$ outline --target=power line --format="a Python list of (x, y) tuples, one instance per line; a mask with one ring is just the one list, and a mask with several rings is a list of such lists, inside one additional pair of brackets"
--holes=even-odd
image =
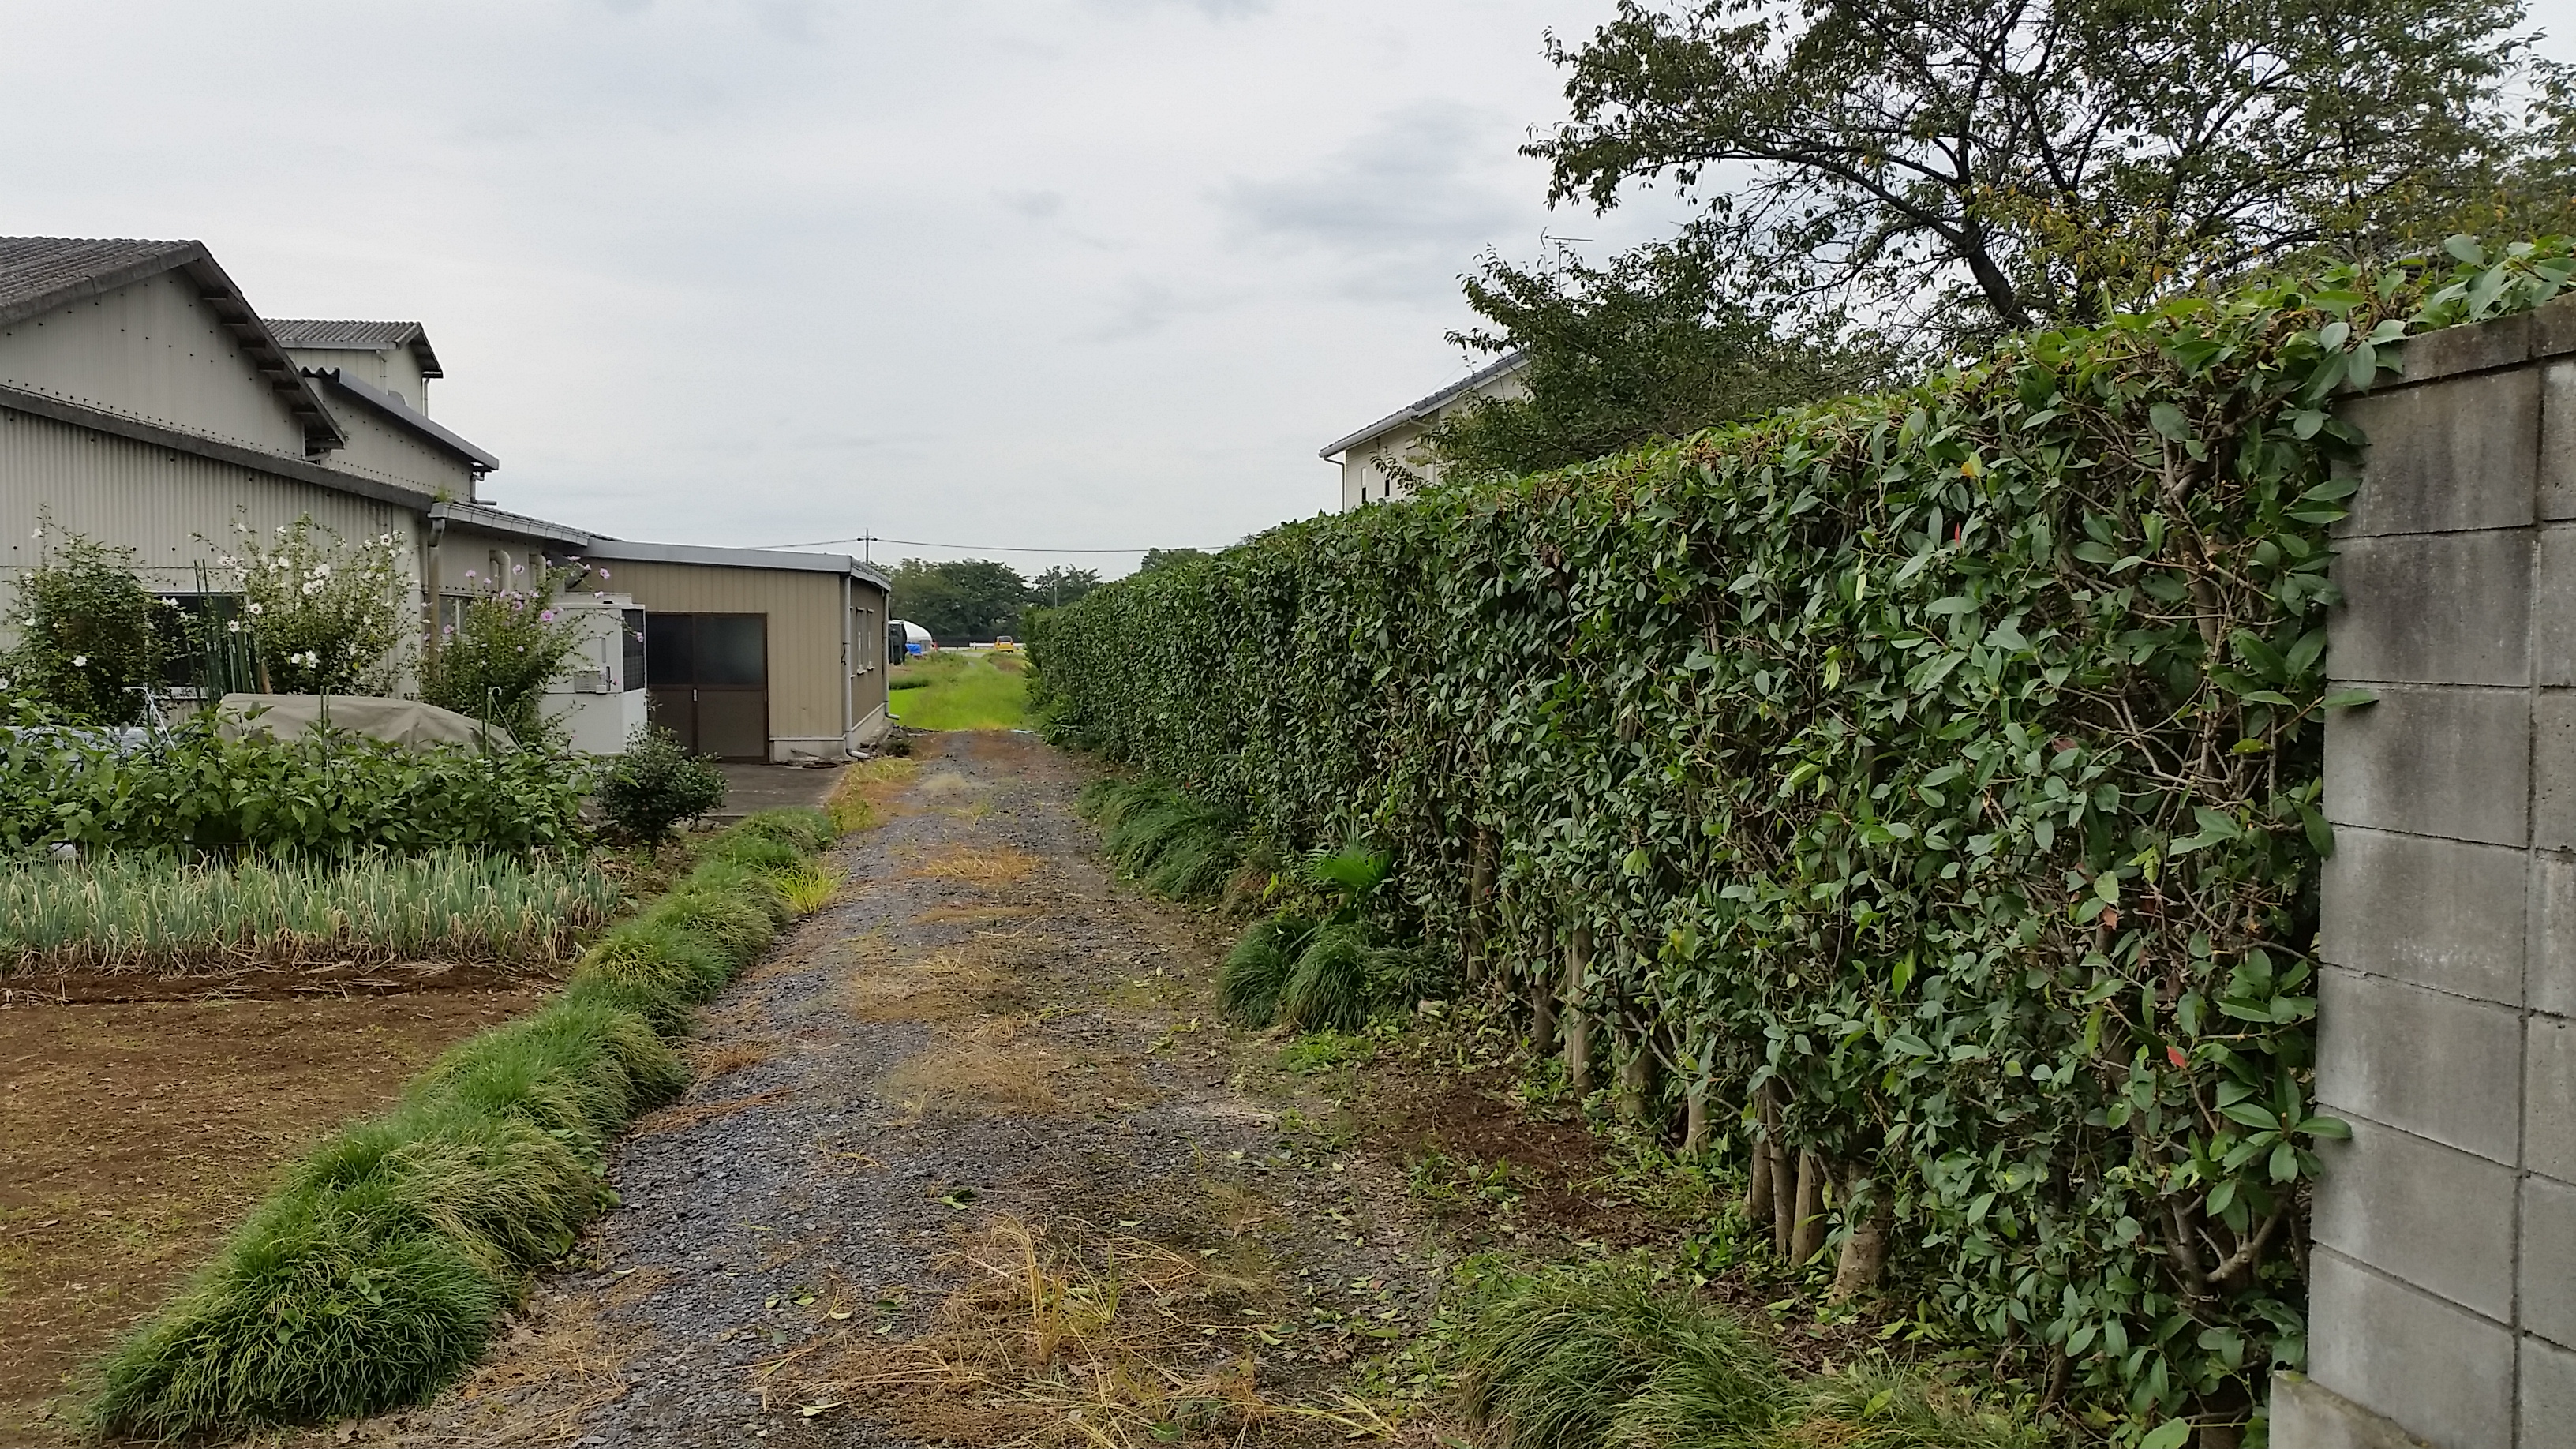
[(877, 542), (963, 551), (1036, 553), (1043, 554), (1138, 554), (1155, 551), (1151, 548), (1080, 548), (1058, 547), (1042, 548), (960, 544), (892, 538), (878, 534), (798, 543), (753, 546), (759, 548), (779, 550), (818, 547), (855, 542)]

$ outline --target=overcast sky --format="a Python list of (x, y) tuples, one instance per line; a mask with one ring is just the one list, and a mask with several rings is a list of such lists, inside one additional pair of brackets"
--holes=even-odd
[[(1544, 33), (1587, 34), (1609, 0), (962, 0), (908, 4), (770, 0), (549, 0), (401, 5), (0, 5), (8, 232), (202, 239), (264, 314), (422, 320), (448, 372), (430, 398), (436, 416), (502, 457), (486, 491), (504, 506), (627, 537), (755, 546), (876, 533), (977, 546), (960, 551), (885, 545), (876, 556), (967, 556), (1000, 545), (1069, 549), (1215, 545), (1337, 502), (1337, 475), (1317, 446), (1457, 377), (1468, 365), (1441, 334), (1468, 321), (1455, 278), (1488, 245), (1528, 259), (1547, 230), (1614, 242), (1658, 229), (1650, 208), (1609, 221), (1543, 207), (1544, 169), (1514, 148), (1563, 108)], [(1123, 573), (1134, 555), (998, 554), (1030, 571), (1059, 560)]]
[[(1660, 232), (1676, 214), (1648, 203), (1606, 218), (1543, 207), (1544, 169), (1514, 149), (1563, 109), (1544, 34), (1588, 35), (1612, 0), (590, 0), (69, 5), (0, 0), (6, 232), (203, 239), (263, 313), (424, 321), (449, 373), (431, 392), (434, 414), (503, 458), (487, 492), (504, 506), (624, 537), (747, 546), (876, 534), (970, 547), (879, 546), (877, 558), (1000, 556), (1030, 572), (1056, 561), (1125, 572), (1135, 555), (992, 552), (1219, 545), (1338, 500), (1317, 446), (1459, 376), (1470, 365), (1441, 334), (1468, 321), (1455, 281), (1486, 246), (1527, 261), (1550, 232), (1612, 246)], [(2576, 33), (2576, 0), (2535, 7), (2552, 30)]]

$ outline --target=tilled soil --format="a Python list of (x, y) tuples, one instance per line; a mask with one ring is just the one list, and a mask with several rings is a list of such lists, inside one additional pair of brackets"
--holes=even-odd
[(266, 973), (295, 978), (280, 999), (259, 999), (268, 981), (105, 974), (81, 978), (14, 977), (0, 983), (0, 1445), (64, 1443), (85, 1367), (168, 1294), (268, 1187), (276, 1169), (342, 1121), (380, 1109), (447, 1045), (532, 1008), (542, 982), (422, 968), (407, 974), (444, 985), (389, 1000), (342, 993), (363, 988), (335, 973)]
[(600, 1220), (575, 1267), (540, 1282), (522, 1319), (477, 1375), (426, 1408), (314, 1434), (314, 1443), (709, 1445), (1328, 1443), (1384, 1427), (1346, 1388), (1353, 1369), (1420, 1326), (1443, 1274), (1438, 1252), (1386, 1158), (1354, 1149), (1359, 1130), (1279, 1066), (1279, 1044), (1224, 1029), (1211, 1001), (1214, 942), (1194, 919), (1113, 880), (1071, 809), (1082, 767), (1021, 734), (982, 733), (933, 738), (879, 825), (836, 848), (848, 885), (709, 1010), (691, 1047), (702, 1076), (684, 1100), (649, 1119), (615, 1152), (610, 1179), (623, 1205)]

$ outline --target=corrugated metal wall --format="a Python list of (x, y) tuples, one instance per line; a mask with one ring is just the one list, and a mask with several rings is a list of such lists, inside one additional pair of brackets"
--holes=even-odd
[(0, 330), (0, 381), (138, 419), (301, 459), (305, 430), (271, 386), (248, 362), (237, 342), (181, 275), (167, 272)]
[(42, 510), (58, 525), (108, 544), (133, 548), (147, 579), (159, 587), (182, 590), (194, 587), (194, 565), (221, 554), (237, 520), (259, 529), (272, 529), (307, 514), (350, 540), (390, 532), (408, 542), (409, 573), (417, 588), (424, 540), (421, 517), (398, 507), (0, 407), (0, 582), (35, 563), (44, 545), (33, 537)]
[[(825, 741), (843, 738), (843, 575), (829, 573), (608, 559), (597, 561), (613, 575), (606, 587), (633, 595), (648, 612), (764, 614), (768, 617), (770, 735), (773, 741)], [(859, 580), (849, 580), (851, 643), (855, 660), (866, 671), (855, 683), (850, 723), (855, 728), (884, 704), (886, 680), (882, 665), (885, 595)], [(872, 609), (876, 634), (873, 650), (866, 634), (866, 611)], [(794, 752), (811, 757), (823, 753), (809, 744)], [(773, 744), (773, 759), (792, 753), (782, 744)]]

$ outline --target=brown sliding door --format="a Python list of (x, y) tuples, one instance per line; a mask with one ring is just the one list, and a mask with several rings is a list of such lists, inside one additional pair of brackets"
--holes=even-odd
[(656, 612), (647, 615), (648, 708), (651, 720), (672, 730), (691, 750), (731, 760), (769, 759), (768, 684), (765, 614), (673, 614)]

